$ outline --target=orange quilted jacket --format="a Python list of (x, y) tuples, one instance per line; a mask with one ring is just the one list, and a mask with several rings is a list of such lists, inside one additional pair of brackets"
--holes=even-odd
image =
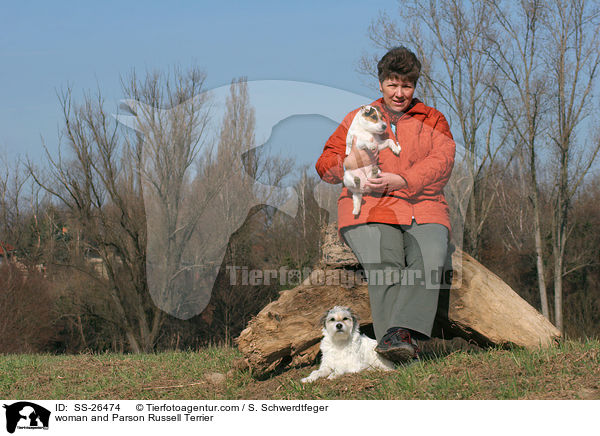
[[(360, 214), (355, 217), (352, 213), (352, 193), (344, 187), (338, 201), (338, 226), (340, 230), (344, 227), (371, 222), (394, 224), (410, 224), (413, 218), (419, 223), (436, 223), (444, 225), (450, 230), (449, 209), (442, 190), (449, 179), (454, 164), (455, 144), (446, 119), (439, 111), (422, 103), (414, 98), (412, 107), (397, 121), (395, 138), (402, 148), (399, 156), (395, 156), (389, 148), (383, 149), (379, 155), (379, 164), (381, 171), (399, 174), (406, 180), (408, 187), (381, 195), (374, 193), (364, 195)], [(326, 182), (334, 184), (341, 183), (343, 176), (343, 163), (345, 156), (347, 131), (355, 115), (359, 109), (355, 109), (347, 115), (326, 143), (323, 151), (316, 164), (316, 169), (321, 178)], [(386, 120), (389, 138), (395, 137), (390, 122)], [(381, 108), (384, 102), (380, 99), (370, 104)]]

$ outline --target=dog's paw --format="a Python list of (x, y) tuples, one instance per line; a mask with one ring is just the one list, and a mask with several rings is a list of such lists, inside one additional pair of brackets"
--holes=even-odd
[(306, 377), (305, 377), (300, 380), (302, 384), (303, 383), (311, 383), (313, 382), (319, 378), (319, 375), (314, 372), (311, 373), (311, 374)]
[(313, 377), (309, 376), (304, 378), (303, 378), (299, 381), (304, 384), (308, 383), (312, 383), (318, 379), (320, 377)]

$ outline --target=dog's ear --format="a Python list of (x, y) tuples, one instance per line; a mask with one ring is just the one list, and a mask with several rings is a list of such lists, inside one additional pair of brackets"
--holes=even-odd
[(349, 308), (349, 313), (350, 313), (353, 324), (353, 331), (358, 331), (359, 329), (359, 317), (350, 309)]
[(327, 318), (329, 314), (329, 310), (327, 310), (322, 316), (319, 320), (319, 327), (325, 327), (326, 325)]

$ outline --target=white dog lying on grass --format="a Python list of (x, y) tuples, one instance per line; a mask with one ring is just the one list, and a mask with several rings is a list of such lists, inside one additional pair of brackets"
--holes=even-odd
[(301, 380), (302, 383), (312, 382), (320, 378), (325, 377), (332, 379), (346, 373), (355, 373), (367, 369), (391, 370), (395, 368), (394, 364), (374, 351), (377, 341), (359, 333), (359, 326), (356, 317), (348, 307), (335, 306), (326, 313), (322, 320), (323, 326), (323, 338), (320, 345), (322, 356), (320, 368)]

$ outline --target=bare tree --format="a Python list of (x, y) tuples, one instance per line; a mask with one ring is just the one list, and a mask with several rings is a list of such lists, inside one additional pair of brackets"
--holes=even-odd
[(548, 319), (550, 318), (546, 285), (541, 217), (542, 212), (538, 174), (540, 147), (542, 136), (547, 126), (545, 107), (546, 99), (545, 74), (540, 55), (542, 32), (540, 21), (545, 10), (543, 1), (521, 2), (518, 7), (509, 8), (503, 2), (489, 1), (489, 8), (491, 15), (498, 24), (501, 31), (494, 34), (487, 34), (490, 44), (488, 55), (497, 67), (498, 79), (502, 87), (492, 83), (492, 88), (497, 95), (506, 129), (511, 133), (516, 149), (519, 153), (520, 168), (528, 175), (527, 192), (533, 211), (533, 226), (535, 245), (537, 274), (542, 314)]
[[(161, 309), (179, 318), (186, 319), (196, 314), (191, 312), (198, 304), (205, 305), (206, 296), (197, 285), (198, 264), (194, 258), (196, 250), (194, 237), (202, 218), (206, 213), (211, 200), (218, 192), (219, 183), (223, 181), (223, 177), (213, 178), (212, 183), (198, 182), (197, 168), (203, 169), (209, 162), (212, 145), (209, 128), (211, 107), (208, 94), (203, 90), (204, 74), (197, 69), (184, 73), (176, 71), (175, 80), (162, 79), (160, 75), (149, 76), (142, 84), (133, 76), (125, 93), (130, 97), (123, 103), (135, 118), (134, 128), (136, 132), (133, 142), (127, 142), (129, 150), (135, 150), (130, 159), (141, 162), (137, 175), (133, 174), (142, 189), (147, 230), (146, 251), (146, 277), (150, 293), (156, 305)], [(142, 144), (141, 148), (133, 144)]]
[(596, 3), (583, 0), (564, 1), (554, 0), (549, 5), (550, 10), (544, 23), (548, 36), (548, 44), (545, 58), (548, 72), (555, 86), (551, 94), (552, 116), (551, 142), (554, 146), (556, 178), (553, 193), (554, 204), (552, 230), (554, 269), (554, 290), (555, 324), (559, 330), (563, 331), (563, 279), (566, 272), (564, 263), (566, 246), (569, 233), (569, 218), (572, 201), (594, 162), (600, 148), (600, 137), (582, 134), (583, 140), (579, 139), (577, 134), (588, 114), (597, 112), (599, 106), (592, 99), (592, 92), (597, 82), (600, 63), (600, 9)]
[[(63, 137), (70, 152), (67, 160), (60, 153), (56, 157), (47, 150), (49, 176), (43, 178), (30, 162), (29, 171), (36, 182), (67, 207), (72, 224), (82, 232), (84, 251), (101, 257), (103, 266), (93, 278), (105, 288), (108, 310), (101, 315), (124, 333), (131, 351), (138, 352), (152, 350), (159, 334), (164, 313), (148, 297), (148, 286), (146, 278), (147, 230), (144, 188), (154, 182), (169, 199), (167, 218), (171, 218), (187, 176), (186, 170), (194, 159), (202, 133), (198, 137), (197, 123), (202, 123), (203, 112), (192, 106), (198, 102), (190, 97), (200, 93), (205, 77), (199, 70), (192, 70), (188, 75), (175, 70), (174, 78), (167, 75), (150, 74), (141, 82), (133, 74), (124, 91), (131, 99), (146, 103), (144, 107), (159, 108), (163, 105), (178, 107), (166, 124), (160, 126), (161, 118), (149, 118), (156, 122), (145, 125), (151, 135), (148, 142), (139, 134), (131, 141), (107, 112), (100, 92), (95, 98), (87, 94), (82, 105), (74, 105), (70, 89), (59, 96), (65, 123)], [(72, 258), (69, 265), (74, 266), (81, 262)]]
[[(281, 189), (282, 181), (292, 170), (292, 161), (278, 156), (268, 156), (269, 150), (255, 142), (255, 112), (252, 106), (246, 78), (238, 78), (231, 83), (220, 128), (216, 157), (209, 166), (208, 174), (222, 174), (223, 180), (208, 218), (211, 228), (212, 250), (227, 250), (225, 261), (227, 265), (225, 277), (219, 282), (213, 300), (215, 307), (214, 320), (226, 343), (230, 343), (232, 336), (239, 333), (251, 315), (257, 312), (271, 294), (266, 290), (267, 295), (261, 295), (265, 287), (239, 283), (235, 278), (240, 276), (239, 268), (264, 268), (260, 258), (265, 230), (269, 225), (269, 211), (260, 205), (284, 206), (286, 191)], [(221, 246), (216, 246), (215, 241), (230, 242)]]
[[(598, 10), (583, 1), (564, 2), (557, 0), (549, 3), (536, 0), (509, 7), (501, 1), (489, 1), (490, 9), (502, 32), (489, 37), (491, 45), (490, 57), (497, 66), (499, 78), (504, 88), (494, 87), (499, 99), (507, 129), (511, 131), (522, 158), (526, 163), (523, 167), (528, 175), (528, 190), (533, 212), (537, 272), (542, 311), (545, 317), (550, 318), (546, 285), (544, 242), (542, 216), (546, 215), (541, 193), (543, 182), (538, 174), (543, 165), (546, 173), (552, 174), (547, 195), (552, 201), (552, 249), (553, 259), (555, 324), (562, 332), (562, 281), (566, 273), (564, 260), (569, 228), (568, 221), (571, 202), (589, 172), (598, 152), (598, 139), (591, 137), (589, 128), (584, 132), (582, 122), (592, 107), (591, 93), (596, 81), (600, 59)], [(578, 132), (585, 138), (583, 142), (576, 141)]]
[(0, 242), (12, 244), (15, 247), (21, 247), (27, 235), (25, 223), (28, 214), (27, 203), (33, 198), (27, 196), (27, 190), (30, 186), (28, 183), (28, 176), (20, 161), (15, 164), (9, 164), (5, 158), (1, 158), (0, 163), (3, 167), (0, 176), (0, 235), (2, 235)]
[[(258, 201), (253, 185), (260, 171), (259, 166), (260, 156), (251, 150), (257, 145), (254, 137), (255, 125), (254, 109), (250, 104), (247, 83), (243, 77), (232, 82), (220, 128), (217, 153), (209, 168), (210, 180), (219, 175), (223, 178), (210, 218), (213, 223), (214, 240), (229, 241), (226, 262), (233, 270), (215, 291), (214, 305), (216, 309), (215, 321), (223, 335), (225, 343), (229, 344), (234, 331), (238, 330), (238, 323), (246, 318), (242, 312), (256, 296), (248, 286), (242, 287), (230, 281), (236, 274), (237, 263), (243, 261), (248, 268), (249, 259), (246, 250), (251, 242), (249, 231), (238, 235), (234, 242), (229, 238), (247, 219), (248, 214)], [(213, 248), (225, 250), (226, 245)]]

